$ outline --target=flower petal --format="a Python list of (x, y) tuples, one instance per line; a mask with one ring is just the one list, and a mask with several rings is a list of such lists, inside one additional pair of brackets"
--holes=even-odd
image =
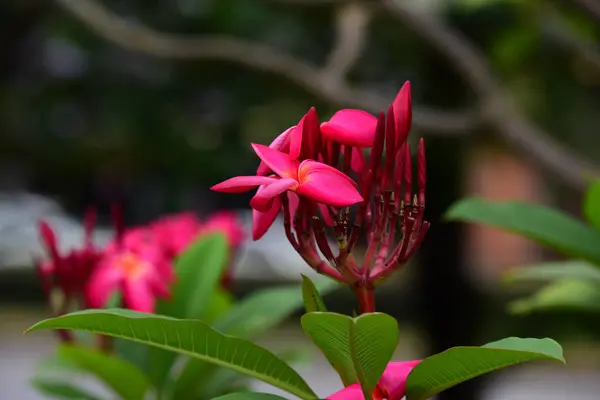
[(326, 400), (364, 400), (363, 392), (360, 384), (353, 384), (327, 397)]
[(318, 207), (320, 211), (322, 217), (324, 221), (327, 226), (333, 226), (334, 221), (331, 215), (327, 206), (323, 204), (318, 204)]
[(105, 260), (91, 276), (85, 290), (85, 296), (87, 305), (91, 308), (103, 308), (112, 294), (118, 287), (123, 277), (122, 271), (111, 264), (109, 264), (110, 260)]
[[(275, 150), (285, 153), (290, 153), (290, 147), (291, 133), (295, 130), (296, 126), (292, 126), (286, 130), (278, 136), (273, 141), (268, 147)], [(272, 171), (262, 160), (257, 170), (257, 175), (262, 176), (267, 175)]]
[(300, 202), (299, 196), (294, 192), (289, 191), (287, 192), (289, 207), (289, 212), (290, 220), (293, 221)]
[(366, 166), (366, 161), (365, 156), (361, 148), (354, 147), (351, 162), (351, 166), (352, 170), (358, 173), (360, 173)]
[(268, 185), (261, 190), (257, 192), (250, 202), (250, 206), (254, 209), (263, 212), (269, 211), (273, 199), (282, 193), (288, 190), (295, 190), (299, 184), (295, 179), (285, 178), (277, 181)]
[(296, 191), (300, 195), (310, 198), (320, 203), (333, 206), (340, 207), (348, 206), (363, 201), (362, 197), (355, 187), (352, 185), (352, 181), (346, 177), (342, 177), (337, 174), (322, 170), (309, 171)]
[(240, 193), (252, 190), (255, 187), (261, 185), (267, 185), (275, 181), (277, 179), (263, 176), (238, 176), (226, 180), (222, 182), (211, 187), (211, 190), (218, 192), (227, 193)]
[(298, 169), (298, 179), (300, 183), (304, 180), (308, 173), (316, 171), (326, 172), (331, 174), (338, 175), (340, 178), (345, 179), (354, 186), (357, 187), (358, 185), (349, 177), (345, 174), (339, 170), (329, 165), (311, 160), (304, 160), (300, 165)]
[(291, 159), (289, 155), (260, 144), (252, 144), (253, 149), (262, 161), (276, 174), (283, 178), (290, 178), (297, 179), (297, 174), (298, 162)]
[(371, 114), (362, 110), (344, 109), (335, 113), (330, 120), (321, 124), (321, 132), (326, 138), (345, 145), (360, 147), (364, 148), (372, 146), (374, 142), (377, 122), (377, 118)]
[[(254, 209), (252, 211), (252, 230), (253, 240), (259, 240), (266, 233), (273, 223), (281, 210), (282, 203), (279, 197), (274, 197), (268, 210), (264, 212), (258, 211)], [(257, 194), (261, 192), (265, 188), (262, 186), (257, 190)]]
[(412, 122), (412, 110), (411, 89), (411, 85), (409, 81), (406, 81), (398, 93), (392, 105), (393, 107), (396, 129), (396, 148), (399, 149), (406, 139), (411, 128)]
[(390, 362), (387, 366), (378, 384), (388, 395), (389, 400), (401, 400), (405, 395), (407, 378), (411, 370), (422, 360), (412, 360), (414, 361), (396, 362)]
[(124, 305), (131, 310), (150, 313), (154, 312), (155, 298), (153, 291), (151, 289), (151, 282), (147, 280), (147, 277), (140, 277), (137, 279), (129, 279), (124, 281), (123, 296)]

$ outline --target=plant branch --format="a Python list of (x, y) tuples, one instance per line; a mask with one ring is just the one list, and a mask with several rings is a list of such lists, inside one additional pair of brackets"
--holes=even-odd
[[(385, 109), (391, 99), (382, 94), (363, 89), (351, 87), (343, 82), (333, 85), (327, 81), (330, 74), (322, 72), (327, 70), (287, 54), (258, 43), (229, 37), (219, 36), (186, 37), (174, 34), (157, 32), (141, 24), (116, 15), (95, 0), (56, 0), (58, 4), (71, 13), (102, 37), (124, 48), (161, 58), (228, 61), (244, 65), (253, 69), (271, 73), (287, 78), (314, 95), (323, 100), (339, 106), (359, 108), (374, 112)], [(477, 121), (474, 114), (439, 111), (425, 108), (415, 108), (413, 121), (416, 128), (429, 133), (455, 135), (460, 135), (472, 130)], [(337, 69), (351, 64), (356, 56), (350, 51), (338, 49), (338, 54), (346, 54), (346, 61), (341, 62), (342, 57), (330, 57), (329, 69), (333, 58)], [(343, 44), (344, 49), (350, 41), (357, 39), (355, 37), (338, 38), (338, 45)], [(349, 14), (356, 20), (356, 15)]]
[(547, 171), (561, 178), (567, 183), (579, 189), (587, 188), (589, 178), (600, 175), (600, 169), (585, 160), (579, 155), (565, 147), (541, 129), (526, 119), (517, 109), (500, 84), (484, 56), (474, 47), (470, 41), (459, 32), (444, 24), (439, 18), (416, 11), (405, 1), (391, 0), (382, 0), (387, 10), (406, 26), (422, 37), (451, 63), (469, 84), (478, 97), (481, 116), (506, 142), (519, 148)]
[(600, 23), (600, 1), (596, 0), (574, 0), (572, 1), (585, 11), (598, 23)]

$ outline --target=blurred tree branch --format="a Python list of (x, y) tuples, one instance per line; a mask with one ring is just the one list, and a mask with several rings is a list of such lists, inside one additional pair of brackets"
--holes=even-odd
[[(337, 71), (344, 73), (349, 69), (358, 55), (356, 51), (348, 49), (350, 45), (360, 45), (364, 40), (362, 30), (348, 29), (348, 19), (357, 20), (356, 10), (341, 14), (337, 20), (347, 27), (338, 29), (336, 41), (336, 45), (325, 67), (320, 67), (264, 45), (241, 39), (220, 36), (184, 37), (174, 34), (157, 32), (145, 26), (113, 14), (105, 7), (94, 0), (56, 0), (60, 5), (84, 22), (99, 35), (127, 49), (152, 55), (156, 57), (174, 59), (205, 59), (235, 62), (251, 68), (283, 76), (325, 101), (342, 106), (361, 108), (373, 112), (386, 109), (390, 99), (383, 95), (359, 88), (350, 87), (341, 79), (330, 80), (331, 74)], [(476, 122), (474, 115), (453, 113), (422, 108), (416, 108), (414, 114), (414, 123), (417, 129), (438, 134), (462, 134), (472, 129)]]
[(411, 29), (429, 43), (452, 64), (469, 84), (478, 97), (480, 113), (484, 121), (492, 127), (508, 142), (520, 148), (546, 170), (561, 178), (567, 183), (580, 189), (587, 187), (589, 178), (600, 175), (600, 169), (585, 160), (581, 156), (562, 145), (548, 134), (525, 118), (517, 109), (497, 79), (483, 54), (463, 35), (432, 15), (417, 12), (403, 1), (395, 0), (383, 0), (387, 10), (398, 18), (403, 24)]
[(600, 23), (600, 0), (572, 0), (581, 8), (598, 23)]
[[(364, 45), (370, 10), (366, 8), (366, 2), (336, 0), (340, 4), (337, 16), (335, 44), (324, 66), (320, 67), (264, 45), (240, 39), (220, 36), (184, 37), (174, 34), (157, 32), (143, 25), (115, 15), (95, 0), (56, 0), (60, 5), (84, 22), (99, 35), (125, 48), (163, 58), (188, 59), (207, 59), (229, 61), (282, 76), (294, 82), (321, 99), (340, 106), (361, 108), (373, 112), (385, 109), (390, 100), (380, 93), (350, 86), (344, 77), (360, 55)], [(600, 176), (600, 170), (572, 151), (563, 146), (544, 131), (530, 122), (519, 112), (501, 86), (484, 56), (461, 33), (446, 25), (439, 18), (416, 11), (405, 1), (383, 0), (379, 4), (406, 26), (424, 39), (453, 65), (478, 96), (478, 107), (474, 112), (454, 113), (415, 107), (414, 124), (417, 129), (438, 134), (468, 134), (483, 122), (496, 130), (506, 142), (520, 148), (542, 167), (578, 189), (586, 187), (589, 176)], [(288, 3), (332, 3), (334, 0), (277, 0)]]

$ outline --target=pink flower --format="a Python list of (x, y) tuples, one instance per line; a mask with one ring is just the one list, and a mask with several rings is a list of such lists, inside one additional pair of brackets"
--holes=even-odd
[(138, 248), (137, 253), (127, 249), (120, 250), (106, 254), (99, 265), (90, 278), (86, 291), (86, 300), (91, 308), (103, 308), (114, 291), (122, 292), (124, 306), (130, 309), (145, 312), (153, 312), (156, 298), (166, 298), (169, 294), (168, 280), (165, 279), (164, 271), (170, 269), (170, 265), (159, 247), (149, 246), (142, 249)]
[(301, 163), (292, 159), (286, 154), (259, 144), (252, 144), (254, 150), (261, 159), (279, 178), (260, 176), (242, 176), (231, 178), (212, 187), (212, 190), (229, 193), (237, 193), (250, 190), (254, 187), (264, 185), (265, 187), (252, 198), (250, 205), (256, 210), (265, 212), (271, 209), (274, 198), (287, 191), (293, 191), (299, 195), (323, 204), (339, 207), (352, 205), (363, 200), (360, 194), (356, 189), (354, 181), (338, 170), (325, 164), (311, 160), (306, 160)]
[[(405, 396), (406, 386), (406, 381), (408, 376), (411, 371), (421, 360), (413, 360), (415, 361), (395, 362), (390, 362), (387, 366), (373, 394), (373, 400), (400, 400)], [(327, 397), (327, 400), (364, 400), (364, 396), (360, 384), (356, 383), (345, 388)]]
[(238, 248), (245, 239), (246, 235), (243, 225), (235, 213), (228, 211), (221, 211), (212, 214), (205, 222), (203, 226), (203, 233), (222, 232), (225, 236), (230, 247), (234, 249)]
[(90, 208), (86, 213), (84, 221), (84, 243), (82, 247), (78, 249), (74, 249), (65, 254), (61, 254), (58, 248), (58, 241), (55, 233), (52, 227), (45, 221), (40, 221), (39, 226), (40, 237), (50, 257), (49, 260), (41, 261), (37, 262), (38, 273), (44, 290), (48, 296), (51, 290), (56, 286), (64, 293), (68, 300), (77, 296), (83, 291), (83, 288), (90, 275), (97, 265), (101, 257), (102, 252), (94, 248), (92, 241), (92, 234), (95, 223), (95, 209)]
[(202, 229), (202, 223), (195, 213), (191, 212), (183, 212), (177, 214), (166, 216), (151, 224), (150, 228), (152, 232), (156, 236), (155, 240), (159, 242), (156, 244), (162, 246), (170, 257), (175, 257), (185, 250), (198, 236)]
[(377, 122), (377, 118), (371, 114), (362, 110), (346, 109), (342, 109), (335, 113), (328, 121), (321, 123), (320, 127), (323, 137), (347, 146), (352, 146), (362, 148), (367, 148), (373, 145), (375, 137)]

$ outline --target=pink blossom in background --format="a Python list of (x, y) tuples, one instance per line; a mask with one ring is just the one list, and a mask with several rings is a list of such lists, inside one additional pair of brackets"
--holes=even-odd
[(49, 256), (47, 260), (37, 262), (36, 265), (42, 284), (47, 296), (54, 287), (58, 287), (65, 295), (69, 299), (77, 296), (83, 292), (84, 284), (97, 265), (102, 255), (102, 251), (94, 247), (92, 243), (92, 233), (94, 228), (96, 217), (95, 209), (91, 208), (86, 212), (84, 220), (84, 242), (81, 248), (74, 249), (62, 255), (58, 247), (58, 239), (54, 230), (50, 224), (45, 221), (40, 221), (39, 226), (40, 238)]
[(90, 308), (100, 308), (104, 307), (112, 294), (117, 291), (121, 292), (123, 296), (123, 305), (130, 309), (143, 312), (154, 312), (156, 298), (167, 298), (169, 294), (169, 286), (172, 280), (170, 262), (165, 256), (161, 248), (153, 245), (149, 245), (145, 247), (138, 247), (135, 252), (124, 248), (113, 251), (107, 252), (90, 278), (86, 291), (86, 299)]
[[(415, 361), (395, 362), (390, 362), (387, 366), (382, 376), (377, 385), (376, 389), (372, 395), (374, 400), (400, 400), (405, 396), (406, 386), (406, 381), (410, 372), (422, 360), (413, 360)], [(364, 396), (360, 384), (357, 383), (349, 386), (327, 397), (326, 400), (364, 400)]]
[(198, 217), (194, 212), (184, 212), (176, 214), (168, 215), (151, 224), (151, 228), (158, 237), (160, 244), (171, 257), (175, 257), (185, 250), (200, 234), (202, 227), (202, 223)]
[(222, 232), (225, 236), (229, 245), (233, 249), (237, 249), (243, 242), (246, 238), (246, 233), (243, 225), (235, 212), (227, 211), (219, 211), (210, 215), (204, 222), (202, 229), (202, 233), (205, 234), (216, 232)]

